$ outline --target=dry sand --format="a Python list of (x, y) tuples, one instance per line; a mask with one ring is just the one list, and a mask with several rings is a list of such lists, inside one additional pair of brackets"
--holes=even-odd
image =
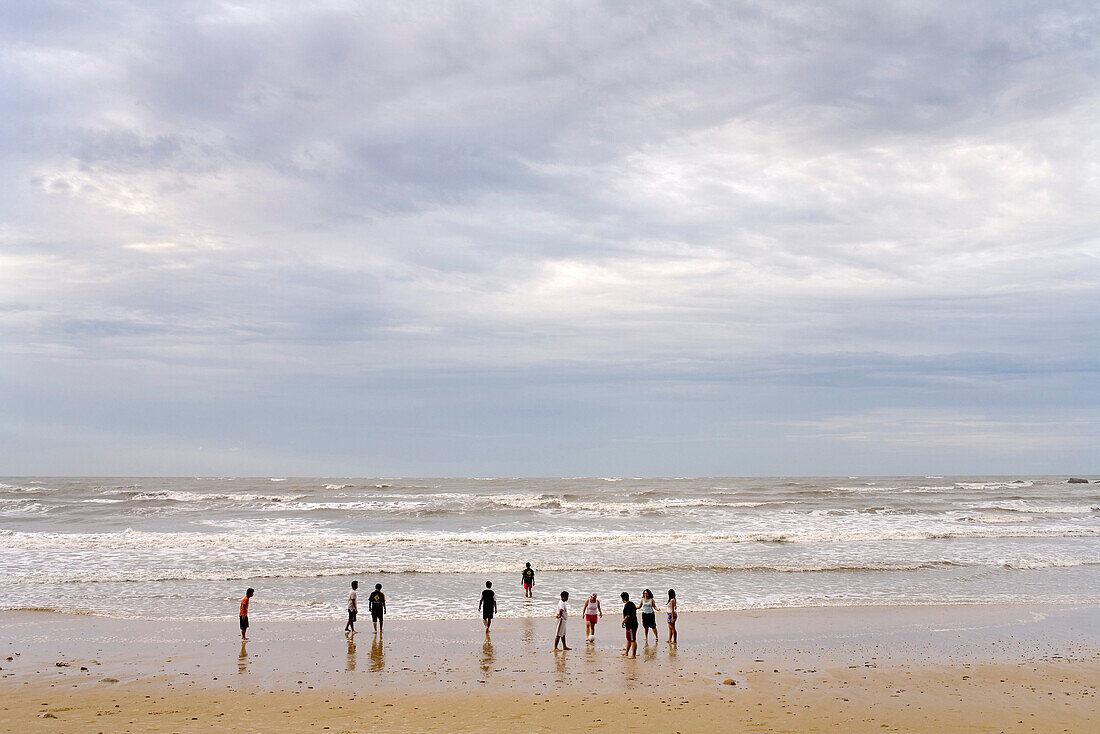
[(596, 645), (584, 644), (578, 618), (571, 619), (574, 651), (552, 652), (553, 619), (498, 620), (489, 643), (476, 622), (391, 621), (380, 643), (366, 626), (351, 642), (341, 633), (343, 622), (264, 623), (258, 614), (243, 653), (231, 618), (219, 623), (155, 623), (37, 613), (0, 614), (0, 731), (80, 732), (236, 730), (249, 731), (463, 731), (620, 730), (685, 731), (998, 731), (1089, 732), (1099, 730), (1097, 688), (1100, 683), (1100, 608), (1075, 606), (1004, 606), (783, 610), (682, 615), (680, 644), (641, 646), (637, 661), (619, 657), (620, 630), (611, 615), (599, 625)]

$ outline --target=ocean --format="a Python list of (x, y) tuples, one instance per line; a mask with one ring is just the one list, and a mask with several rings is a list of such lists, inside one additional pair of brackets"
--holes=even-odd
[[(500, 617), (547, 616), (559, 591), (568, 589), (576, 599), (595, 590), (612, 610), (620, 592), (651, 588), (660, 602), (675, 587), (682, 612), (813, 606), (989, 603), (1100, 603), (1100, 483), (1068, 484), (1065, 477), (822, 477), (818, 478), (480, 478), (458, 479), (358, 478), (0, 478), (0, 609), (43, 609), (117, 617), (174, 620), (232, 618), (246, 586), (256, 587), (252, 616), (280, 619), (341, 619), (351, 578), (365, 591), (382, 582), (392, 618), (476, 618), (479, 593), (488, 579), (498, 591)], [(537, 570), (534, 600), (523, 599), (519, 573), (526, 561)]]

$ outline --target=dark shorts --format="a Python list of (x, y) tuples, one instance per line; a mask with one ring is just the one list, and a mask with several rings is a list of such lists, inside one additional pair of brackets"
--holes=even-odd
[(373, 606), (370, 608), (372, 621), (375, 622), (382, 621), (384, 613), (383, 607), (379, 606)]
[(483, 609), (483, 620), (489, 620), (493, 619), (494, 614), (494, 610), (490, 608), (485, 608), (487, 609)]
[(629, 642), (634, 642), (636, 639), (637, 627), (628, 627), (625, 629), (626, 641)]
[(357, 610), (348, 609), (348, 622), (353, 624), (356, 620), (357, 614)]
[(239, 616), (240, 630), (246, 630), (249, 626), (248, 616)]
[(642, 621), (642, 625), (643, 629), (656, 629), (655, 613), (644, 613), (644, 611), (641, 615)]

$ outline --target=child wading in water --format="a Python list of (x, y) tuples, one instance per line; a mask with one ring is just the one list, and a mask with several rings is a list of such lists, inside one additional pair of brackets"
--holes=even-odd
[(248, 612), (250, 600), (254, 594), (254, 589), (250, 587), (246, 591), (245, 597), (240, 601), (239, 618), (242, 640), (247, 640), (246, 633), (249, 626)]
[(656, 605), (653, 595), (650, 589), (645, 589), (642, 594), (641, 607), (642, 625), (644, 630), (645, 640), (645, 644), (648, 645), (649, 630), (652, 629), (655, 637), (655, 642), (659, 642), (659, 640), (656, 623), (656, 612), (660, 610)]
[(676, 598), (676, 592), (672, 589), (668, 589), (668, 611), (667, 615), (668, 631), (668, 643), (674, 645), (677, 643), (677, 634), (676, 623), (678, 615), (677, 610), (678, 604)]
[(529, 598), (533, 596), (532, 590), (535, 573), (531, 566), (531, 562), (527, 562), (521, 574), (521, 579), (525, 597)]
[(602, 617), (602, 610), (596, 593), (592, 593), (586, 603), (583, 613), (585, 621), (586, 631), (586, 640), (590, 643), (594, 642), (595, 638), (594, 631), (599, 617)]
[(566, 629), (568, 613), (567, 603), (569, 596), (568, 591), (562, 591), (560, 597), (561, 600), (558, 605), (556, 617), (558, 619), (554, 645), (554, 649), (558, 650), (558, 641), (561, 641), (563, 650), (570, 650), (566, 643)]

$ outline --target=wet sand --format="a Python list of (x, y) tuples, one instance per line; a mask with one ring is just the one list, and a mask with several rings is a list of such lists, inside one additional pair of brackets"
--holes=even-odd
[(343, 636), (343, 621), (266, 623), (255, 611), (249, 642), (242, 646), (232, 617), (221, 623), (165, 624), (34, 612), (0, 613), (0, 731), (188, 731), (213, 729), (366, 731), (380, 725), (391, 731), (560, 730), (728, 731), (756, 728), (773, 731), (1092, 731), (1099, 725), (1097, 688), (1100, 683), (1100, 608), (1089, 606), (862, 607), (682, 615), (679, 646), (658, 644), (640, 645), (637, 661), (621, 658), (622, 635), (615, 617), (608, 615), (598, 627), (596, 645), (585, 644), (579, 617), (570, 618), (571, 652), (552, 652), (554, 622), (549, 601), (546, 619), (498, 619), (488, 641), (478, 622), (390, 621), (381, 640), (363, 623), (353, 640)]

